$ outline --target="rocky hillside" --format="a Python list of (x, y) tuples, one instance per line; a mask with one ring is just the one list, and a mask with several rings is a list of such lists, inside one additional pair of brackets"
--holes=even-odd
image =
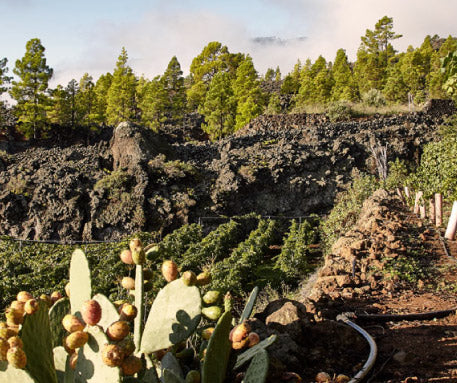
[(375, 141), (387, 146), (389, 161), (399, 157), (414, 161), (419, 156), (422, 145), (436, 138), (437, 127), (441, 124), (444, 116), (450, 112), (448, 105), (432, 104), (425, 112), (332, 123), (323, 115), (299, 115), (261, 116), (235, 135), (214, 143), (206, 141), (183, 141), (176, 132), (155, 132), (124, 123), (118, 126), (107, 139), (87, 145), (79, 144), (62, 148), (51, 144), (25, 148), (14, 143), (1, 142), (0, 163), (0, 234), (32, 239), (97, 240), (115, 239), (136, 231), (162, 230), (167, 231), (189, 221), (197, 221), (199, 217), (242, 214), (254, 211), (267, 216), (302, 216), (311, 213), (325, 213), (331, 208), (336, 194), (350, 179), (351, 171), (355, 168), (370, 172), (377, 172), (369, 146)]

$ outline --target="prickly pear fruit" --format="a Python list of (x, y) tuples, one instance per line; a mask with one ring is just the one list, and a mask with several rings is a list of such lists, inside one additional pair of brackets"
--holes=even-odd
[(78, 358), (78, 354), (79, 353), (75, 352), (71, 354), (70, 357), (69, 361), (70, 367), (73, 370), (75, 370)]
[(146, 280), (151, 280), (153, 277), (153, 273), (151, 269), (143, 269), (143, 279)]
[(19, 348), (23, 348), (23, 343), (19, 336), (12, 336), (14, 337), (10, 337), (7, 341), (9, 345), (10, 348), (14, 348), (15, 347)]
[(67, 354), (72, 355), (75, 351), (75, 349), (72, 349), (68, 347), (67, 342), (67, 337), (64, 337), (62, 343), (62, 344), (64, 348), (67, 353)]
[(248, 344), (249, 340), (248, 336), (240, 341), (236, 342), (232, 342), (232, 347), (234, 350), (238, 350), (242, 349)]
[(181, 277), (183, 281), (186, 286), (192, 286), (196, 284), (196, 276), (194, 272), (190, 271), (185, 271), (182, 275)]
[(8, 326), (15, 326), (23, 323), (24, 317), (23, 318), (23, 313), (19, 311), (12, 308), (7, 308), (6, 313), (5, 311), (6, 322)]
[(166, 281), (170, 282), (176, 279), (178, 275), (178, 268), (176, 264), (176, 263), (171, 260), (168, 260), (164, 261), (161, 268), (162, 274)]
[(195, 370), (190, 370), (186, 376), (185, 381), (187, 383), (200, 383), (201, 379), (201, 376), (199, 371)]
[(336, 377), (335, 382), (336, 383), (347, 383), (351, 380), (350, 379), (347, 375), (341, 374), (340, 374)]
[(216, 306), (212, 306), (208, 307), (202, 308), (202, 313), (207, 319), (215, 321), (216, 320), (218, 320), (222, 313), (222, 311), (220, 307)]
[(136, 247), (131, 250), (132, 258), (134, 264), (138, 265), (142, 265), (146, 262), (146, 258), (144, 250), (142, 247)]
[(135, 288), (135, 280), (131, 277), (123, 277), (121, 281), (121, 286), (126, 289), (129, 290), (131, 290)]
[(28, 300), (33, 298), (32, 294), (26, 291), (22, 291), (18, 293), (16, 299), (25, 303)]
[(139, 247), (143, 248), (143, 245), (140, 239), (138, 238), (133, 238), (129, 243), (129, 247), (132, 252), (135, 248)]
[(225, 312), (230, 312), (232, 309), (233, 304), (232, 299), (233, 301), (232, 294), (231, 296), (230, 292), (227, 292), (224, 297), (224, 308)]
[(16, 368), (20, 369), (24, 369), (27, 363), (27, 360), (25, 352), (20, 348), (10, 348), (7, 353), (7, 360), (9, 364)]
[(216, 290), (211, 290), (207, 292), (206, 292), (202, 298), (203, 302), (208, 305), (213, 305), (217, 303), (219, 301), (220, 297), (220, 292)]
[(53, 303), (54, 303), (58, 300), (64, 297), (62, 295), (59, 291), (55, 291), (53, 292), (52, 292), (50, 297)]
[(31, 315), (35, 313), (39, 308), (39, 303), (38, 301), (34, 299), (30, 299), (25, 303), (24, 308), (25, 313)]
[(204, 329), (203, 329), (201, 333), (203, 339), (205, 340), (209, 340), (213, 333), (215, 328), (213, 327), (209, 327)]
[(204, 286), (210, 283), (212, 279), (211, 274), (207, 271), (203, 271), (203, 272), (197, 275), (197, 279), (196, 284), (198, 286)]
[(81, 312), (82, 318), (84, 322), (92, 326), (97, 324), (100, 321), (102, 312), (101, 311), (101, 307), (99, 303), (97, 301), (93, 300), (89, 300), (84, 303), (81, 309)]
[(316, 375), (315, 380), (316, 382), (321, 383), (331, 382), (332, 378), (331, 377), (328, 373), (324, 372), (320, 372)]
[(126, 357), (132, 354), (135, 350), (135, 346), (133, 340), (132, 341), (131, 337), (125, 337), (125, 338), (117, 343), (117, 345), (121, 348), (123, 352), (125, 357)]
[(10, 307), (14, 309), (18, 312), (22, 312), (20, 313), (24, 314), (24, 308), (25, 302), (17, 300), (16, 300), (11, 303)]
[(132, 254), (130, 250), (126, 249), (124, 249), (120, 254), (120, 258), (122, 262), (129, 265), (133, 265), (134, 263), (132, 258)]
[(41, 294), (39, 298), (39, 299), (44, 302), (49, 306), (47, 307), (51, 307), (53, 305), (53, 301), (51, 299), (49, 295), (45, 294)]
[(74, 350), (83, 346), (88, 341), (89, 335), (87, 332), (81, 331), (75, 331), (67, 336), (65, 341), (66, 345), (69, 349)]
[(243, 322), (232, 329), (230, 333), (229, 338), (232, 342), (239, 342), (243, 340), (248, 337), (250, 330), (251, 332), (251, 328), (250, 326), (247, 322)]
[(112, 367), (116, 367), (121, 365), (124, 358), (124, 354), (122, 350), (118, 345), (110, 344), (106, 344), (103, 349), (102, 352), (102, 359), (104, 363), (108, 366)]
[(77, 331), (81, 331), (84, 329), (85, 325), (79, 318), (74, 315), (68, 314), (67, 313), (62, 320), (62, 324), (65, 329), (66, 330), (71, 333)]
[(141, 359), (135, 356), (132, 355), (127, 357), (122, 361), (121, 368), (124, 375), (129, 376), (133, 375), (140, 371), (142, 367), (142, 363)]
[(248, 338), (248, 347), (250, 348), (254, 346), (260, 342), (260, 338), (258, 334), (255, 332), (250, 332)]
[(6, 340), (13, 336), (17, 335), (17, 331), (14, 331), (16, 330), (9, 327), (5, 328), (0, 328), (0, 338), (2, 338)]
[(137, 315), (138, 310), (135, 306), (129, 303), (126, 303), (121, 306), (119, 311), (120, 315), (120, 320), (125, 321), (132, 321)]
[(130, 328), (128, 322), (120, 320), (115, 322), (110, 325), (106, 331), (106, 334), (110, 340), (115, 341), (119, 341), (123, 339), (129, 334), (130, 330)]
[(68, 282), (65, 286), (65, 294), (68, 296), (66, 297), (70, 297), (70, 283)]
[(10, 347), (9, 342), (6, 340), (2, 338), (0, 338), (0, 360), (6, 361), (7, 352)]

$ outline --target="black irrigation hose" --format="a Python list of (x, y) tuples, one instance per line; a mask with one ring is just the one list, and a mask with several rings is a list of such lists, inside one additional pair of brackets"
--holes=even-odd
[(375, 322), (404, 321), (427, 320), (431, 320), (435, 318), (443, 318), (452, 314), (456, 314), (457, 308), (445, 310), (434, 311), (423, 313), (397, 314), (358, 314), (354, 317), (358, 320), (368, 322), (372, 321)]

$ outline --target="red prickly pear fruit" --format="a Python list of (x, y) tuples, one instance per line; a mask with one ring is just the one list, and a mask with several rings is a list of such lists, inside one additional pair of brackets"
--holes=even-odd
[(134, 305), (127, 303), (120, 307), (120, 320), (123, 321), (132, 321), (137, 315), (138, 310), (137, 309)]
[(17, 300), (16, 300), (12, 302), (10, 306), (12, 308), (18, 312), (21, 312), (23, 314), (25, 313), (24, 308), (25, 302)]
[(77, 331), (81, 331), (84, 329), (85, 325), (77, 316), (70, 314), (66, 314), (62, 320), (62, 324), (65, 329), (66, 330), (71, 333)]
[(25, 313), (31, 315), (38, 311), (39, 307), (39, 303), (38, 301), (34, 299), (30, 299), (25, 303), (24, 308)]
[(211, 282), (212, 278), (210, 273), (207, 271), (205, 271), (197, 275), (197, 279), (196, 284), (198, 286), (203, 286), (207, 285)]
[(134, 263), (132, 257), (132, 253), (130, 250), (126, 249), (124, 249), (120, 254), (120, 258), (122, 262), (129, 265), (133, 265)]
[(63, 297), (61, 293), (57, 291), (53, 291), (55, 292), (52, 292), (50, 297), (53, 303), (55, 303), (55, 302)]
[(220, 307), (216, 306), (212, 306), (208, 307), (204, 307), (202, 310), (202, 313), (207, 319), (215, 321), (216, 320), (218, 320), (222, 313), (222, 309)]
[(7, 353), (6, 357), (9, 364), (16, 368), (20, 369), (24, 369), (27, 363), (27, 358), (25, 352), (20, 348), (10, 348)]
[(103, 349), (102, 352), (102, 359), (105, 364), (106, 365), (112, 367), (117, 367), (121, 365), (124, 358), (124, 354), (122, 350), (119, 346), (112, 344), (106, 344)]
[(143, 248), (143, 245), (140, 239), (138, 238), (133, 238), (129, 243), (129, 249), (133, 252), (134, 249), (139, 248)]
[(186, 286), (192, 286), (196, 284), (196, 276), (194, 272), (190, 271), (185, 271), (182, 275), (181, 277), (183, 281)]
[(14, 348), (15, 347), (19, 348), (23, 348), (23, 343), (20, 337), (18, 336), (12, 336), (14, 337), (10, 337), (7, 341), (9, 345), (10, 348)]
[(245, 322), (243, 322), (232, 329), (230, 333), (229, 338), (232, 342), (239, 342), (247, 338), (251, 329), (249, 324)]
[(219, 300), (221, 295), (219, 291), (215, 290), (209, 290), (211, 291), (207, 291), (202, 298), (203, 302), (208, 305), (212, 305), (216, 304)]
[(18, 293), (16, 299), (25, 303), (28, 300), (33, 298), (32, 294), (26, 291), (22, 291)]
[(211, 327), (203, 329), (201, 334), (203, 339), (205, 340), (209, 340), (213, 333), (215, 328), (214, 327)]
[(65, 286), (65, 294), (68, 296), (66, 297), (70, 297), (70, 283), (68, 282)]
[(255, 332), (251, 332), (248, 337), (249, 341), (248, 342), (248, 347), (250, 348), (254, 346), (260, 342), (260, 338), (258, 334)]
[(75, 352), (70, 355), (69, 364), (71, 369), (74, 370), (76, 369), (76, 366), (78, 358), (78, 354), (79, 353)]
[(129, 277), (124, 277), (121, 281), (121, 286), (126, 289), (129, 290), (133, 290), (135, 287), (135, 281), (133, 278)]
[(53, 305), (53, 301), (51, 299), (49, 295), (45, 294), (41, 294), (39, 298), (39, 299), (44, 302), (49, 306), (47, 307), (51, 307)]
[(141, 359), (135, 356), (131, 355), (124, 359), (121, 365), (122, 372), (124, 376), (129, 376), (133, 375), (137, 373), (142, 369), (143, 365)]
[(201, 375), (199, 371), (195, 370), (190, 370), (187, 374), (185, 380), (186, 383), (200, 383), (201, 381)]
[(176, 279), (178, 275), (178, 268), (176, 263), (171, 260), (167, 260), (162, 263), (161, 271), (163, 276), (167, 282), (170, 282)]
[(315, 380), (316, 382), (321, 383), (331, 382), (332, 380), (331, 376), (328, 373), (324, 372), (320, 372), (316, 375)]
[(351, 380), (350, 379), (347, 375), (341, 374), (339, 374), (335, 379), (335, 383), (347, 383)]
[(153, 278), (153, 273), (151, 269), (143, 269), (143, 279), (145, 280), (149, 280)]
[(85, 323), (92, 326), (96, 325), (100, 320), (101, 318), (102, 312), (100, 304), (97, 301), (93, 300), (89, 300), (84, 303), (81, 309), (81, 316)]
[(6, 361), (6, 358), (8, 350), (10, 347), (9, 342), (6, 340), (2, 338), (0, 338), (0, 360), (5, 361)]
[(22, 324), (24, 319), (23, 313), (19, 311), (12, 308), (7, 308), (5, 315), (6, 319), (6, 322), (8, 326), (16, 326)]
[(132, 341), (131, 337), (125, 337), (125, 338), (117, 343), (117, 345), (121, 348), (123, 352), (125, 357), (127, 357), (131, 355), (135, 350), (135, 346), (133, 340)]
[(81, 331), (75, 331), (67, 336), (65, 342), (67, 346), (70, 350), (74, 350), (83, 346), (88, 341), (89, 335), (87, 332)]
[(107, 328), (106, 333), (106, 334), (110, 340), (115, 341), (119, 341), (123, 339), (129, 334), (130, 330), (130, 328), (128, 322), (120, 320), (113, 323)]

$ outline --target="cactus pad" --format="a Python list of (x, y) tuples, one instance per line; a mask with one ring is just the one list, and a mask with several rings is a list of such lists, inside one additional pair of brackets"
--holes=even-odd
[(254, 308), (257, 297), (259, 290), (260, 289), (256, 286), (251, 292), (244, 309), (240, 318), (239, 323), (241, 323), (246, 320), (250, 317)]
[(269, 365), (269, 360), (268, 353), (262, 348), (255, 356), (252, 360), (248, 368), (244, 379), (244, 383), (264, 383), (267, 377)]
[(162, 383), (185, 383), (185, 380), (177, 375), (171, 370), (165, 369), (163, 372), (162, 378), (161, 379)]
[(136, 351), (140, 350), (141, 342), (142, 326), (143, 316), (144, 290), (143, 265), (136, 265), (135, 286), (135, 306), (138, 310), (137, 315), (134, 321), (134, 342)]
[(234, 368), (235, 370), (241, 367), (242, 366), (254, 357), (260, 351), (265, 349), (275, 342), (276, 338), (276, 335), (271, 335), (271, 336), (265, 339), (256, 345), (242, 353), (243, 354), (238, 355)]
[(220, 383), (224, 382), (231, 349), (231, 343), (229, 339), (229, 335), (231, 330), (231, 325), (232, 317), (230, 312), (225, 312), (219, 320), (209, 341), (203, 365), (201, 383)]
[(83, 303), (91, 299), (91, 286), (90, 271), (88, 261), (83, 251), (78, 249), (73, 252), (70, 264), (70, 293), (71, 313), (81, 317), (80, 312)]
[(165, 370), (168, 370), (174, 373), (177, 377), (182, 378), (184, 377), (183, 374), (182, 370), (178, 361), (172, 352), (167, 352), (164, 356), (161, 361), (161, 370), (162, 378), (165, 374)]
[(63, 298), (65, 299), (60, 299), (54, 303), (54, 304), (49, 310), (49, 317), (51, 329), (52, 342), (52, 346), (55, 347), (61, 346), (63, 337), (66, 335), (66, 332), (62, 325), (62, 320), (64, 316), (70, 313), (70, 302), (68, 298)]
[(11, 366), (5, 361), (0, 361), (0, 382), (11, 383), (19, 382), (22, 383), (37, 383), (30, 375), (27, 371), (20, 369), (15, 368)]
[(151, 308), (144, 330), (141, 341), (141, 350), (145, 353), (149, 354), (155, 351), (167, 348), (184, 340), (190, 336), (199, 324), (201, 315), (201, 298), (198, 288), (194, 286), (190, 287), (185, 285), (181, 278), (166, 285), (157, 295)]

